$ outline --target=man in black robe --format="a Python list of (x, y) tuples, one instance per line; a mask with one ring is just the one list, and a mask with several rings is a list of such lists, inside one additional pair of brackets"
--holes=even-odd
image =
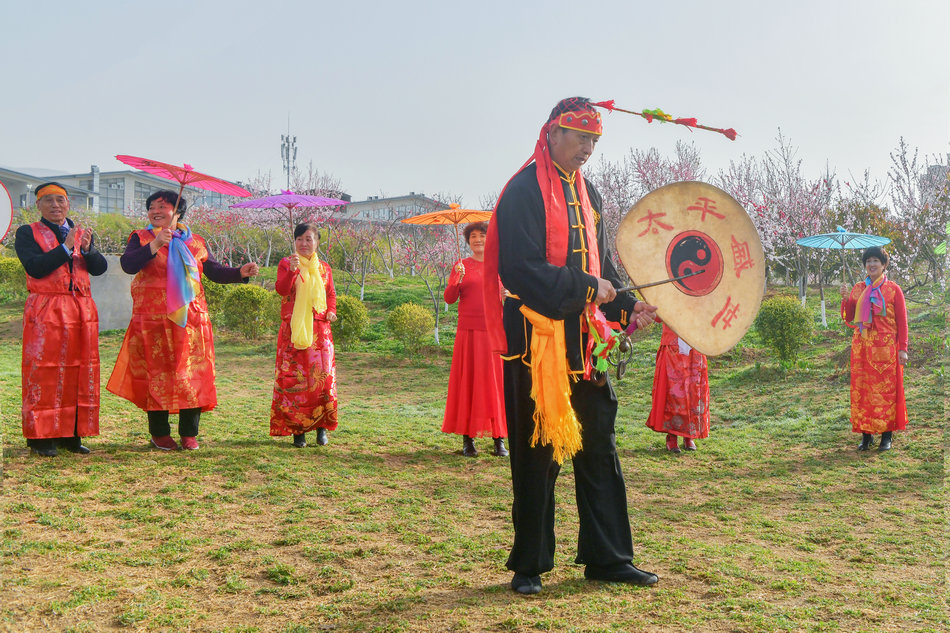
[[(501, 194), (490, 228), (486, 253), (486, 316), (494, 348), (504, 350), (504, 384), (514, 499), (512, 513), (515, 535), (507, 566), (515, 573), (510, 586), (520, 593), (529, 594), (541, 591), (541, 574), (552, 569), (555, 546), (554, 521), (554, 487), (562, 456), (572, 456), (580, 527), (576, 563), (585, 565), (586, 579), (647, 585), (657, 582), (657, 575), (635, 568), (624, 481), (616, 449), (614, 427), (618, 401), (610, 384), (584, 379), (587, 335), (584, 329), (586, 305), (599, 305), (608, 319), (626, 327), (634, 319), (641, 328), (652, 322), (656, 308), (614, 289), (622, 286), (609, 255), (601, 213), (602, 199), (595, 189), (584, 181), (580, 168), (592, 153), (601, 132), (601, 118), (587, 99), (571, 98), (558, 103), (542, 130), (533, 158), (513, 177)], [(580, 427), (581, 449), (574, 453), (532, 439), (538, 415), (531, 385), (542, 376), (532, 374), (532, 352), (535, 323), (563, 325), (563, 335), (557, 334), (556, 357), (566, 354), (570, 405)], [(503, 304), (503, 340), (497, 306), (488, 309), (494, 269), (510, 294)], [(542, 412), (541, 417), (558, 417)]]

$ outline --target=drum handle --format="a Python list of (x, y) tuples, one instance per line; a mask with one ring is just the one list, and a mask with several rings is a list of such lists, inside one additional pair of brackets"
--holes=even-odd
[(702, 269), (697, 271), (692, 271), (683, 275), (659, 281), (638, 285), (633, 285), (620, 288), (616, 290), (616, 293), (634, 291), (644, 288), (651, 287), (677, 281), (696, 275), (704, 273), (706, 269)]

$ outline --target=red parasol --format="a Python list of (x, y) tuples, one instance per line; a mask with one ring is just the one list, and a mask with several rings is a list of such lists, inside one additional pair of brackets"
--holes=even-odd
[(459, 223), (466, 223), (486, 221), (490, 219), (492, 211), (462, 209), (459, 204), (452, 203), (448, 209), (423, 214), (403, 219), (401, 222), (409, 224), (424, 225), (454, 225), (456, 234), (456, 243), (460, 261), (461, 257), (459, 242), (458, 227)]
[(178, 182), (180, 186), (178, 191), (180, 197), (186, 185), (227, 195), (242, 197), (248, 197), (252, 195), (249, 191), (235, 184), (194, 170), (191, 165), (184, 163), (182, 167), (149, 159), (126, 155), (117, 155), (116, 159), (128, 165), (154, 175)]

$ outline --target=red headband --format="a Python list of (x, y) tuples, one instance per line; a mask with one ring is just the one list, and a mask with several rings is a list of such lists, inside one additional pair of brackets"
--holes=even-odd
[(595, 111), (585, 109), (581, 110), (571, 111), (560, 114), (554, 121), (554, 124), (564, 128), (590, 133), (598, 135), (602, 135), (603, 129), (601, 115)]

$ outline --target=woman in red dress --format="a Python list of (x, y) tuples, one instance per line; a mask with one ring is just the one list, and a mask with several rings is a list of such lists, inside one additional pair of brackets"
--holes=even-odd
[(197, 450), (200, 413), (216, 407), (215, 360), (212, 329), (201, 279), (202, 274), (217, 283), (244, 283), (259, 272), (257, 264), (248, 262), (239, 268), (224, 266), (213, 259), (204, 240), (178, 221), (184, 218), (187, 202), (174, 191), (160, 190), (146, 199), (148, 226), (132, 233), (120, 261), (123, 272), (135, 275), (131, 285), (133, 303), (132, 318), (107, 386), (108, 390), (146, 411), (152, 445), (159, 450), (177, 450), (179, 446), (170, 435), (169, 413), (179, 413), (178, 429), (183, 450)]
[(282, 296), (281, 323), (278, 335), (275, 378), (270, 425), (270, 436), (293, 436), (293, 446), (300, 448), (306, 447), (305, 433), (316, 429), (318, 445), (328, 444), (327, 432), (336, 429), (338, 424), (335, 372), (335, 355), (330, 324), (336, 320), (336, 298), (331, 269), (327, 263), (319, 261), (317, 251), (319, 240), (317, 227), (309, 222), (295, 227), (295, 253), (279, 262), (275, 290)]
[(687, 450), (696, 450), (694, 439), (708, 438), (710, 421), (709, 410), (709, 388), (706, 356), (682, 341), (673, 330), (663, 324), (661, 341), (657, 354), (653, 390), (652, 408), (646, 426), (658, 432), (666, 433), (666, 449), (679, 454), (678, 437), (683, 437), (683, 447)]
[(862, 433), (862, 440), (857, 450), (865, 451), (873, 447), (873, 434), (881, 434), (879, 452), (891, 449), (893, 431), (905, 429), (908, 421), (903, 384), (903, 367), (908, 359), (908, 328), (905, 302), (901, 288), (894, 282), (887, 279), (886, 270), (889, 257), (882, 247), (870, 247), (863, 252), (862, 260), (868, 277), (850, 290), (843, 283), (840, 289), (842, 297), (841, 311), (843, 319), (850, 324), (856, 321), (851, 350), (851, 420), (853, 432)]
[(458, 321), (442, 432), (463, 435), (463, 456), (474, 457), (478, 454), (472, 438), (489, 435), (494, 439), (494, 456), (508, 456), (503, 440), (507, 435), (505, 416), (502, 361), (498, 354), (492, 353), (486, 327), (482, 286), (483, 264), (487, 223), (469, 223), (463, 231), (473, 255), (457, 263), (449, 279), (444, 295), (445, 302), (452, 304), (459, 300)]

